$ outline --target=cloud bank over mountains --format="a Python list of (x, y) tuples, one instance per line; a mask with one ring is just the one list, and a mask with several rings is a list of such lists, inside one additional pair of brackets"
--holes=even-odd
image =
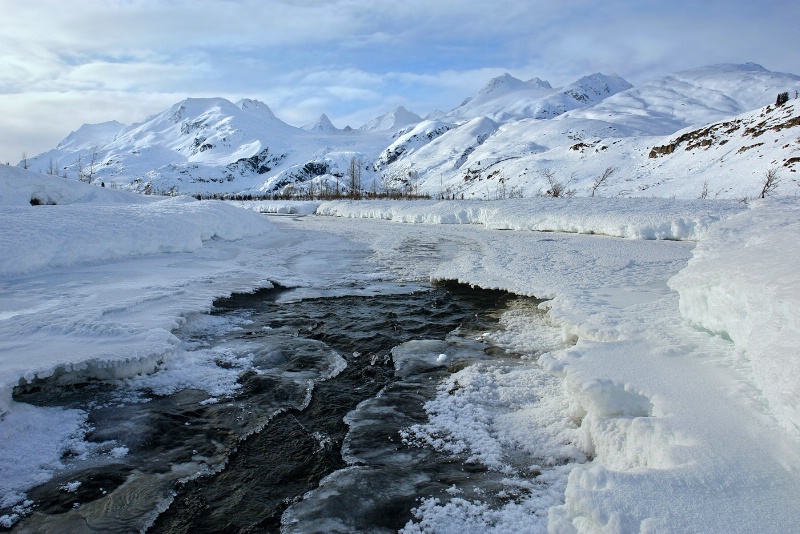
[(269, 103), (281, 119), (297, 127), (312, 122), (325, 112), (335, 125), (358, 125), (401, 105), (423, 115), (475, 93), (488, 79), (508, 72), (520, 79), (543, 78), (558, 87), (591, 72), (617, 73), (635, 85), (659, 75), (700, 65), (736, 61), (756, 61), (775, 71), (800, 72), (800, 62), (787, 45), (795, 35), (789, 14), (797, 9), (791, 2), (773, 2), (769, 9), (747, 2), (672, 3), (667, 7), (630, 1), (607, 2), (600, 6), (584, 0), (559, 6), (545, 1), (480, 3), (447, 1), (433, 3), (416, 0), (390, 5), (365, 1), (287, 2), (227, 1), (127, 2), (117, 1), (72, 6), (67, 14), (54, 0), (38, 0), (7, 5), (0, 25), (0, 66), (1, 160), (16, 161), (24, 150), (30, 155), (47, 149), (81, 124), (116, 120), (129, 124), (187, 97), (255, 98)]

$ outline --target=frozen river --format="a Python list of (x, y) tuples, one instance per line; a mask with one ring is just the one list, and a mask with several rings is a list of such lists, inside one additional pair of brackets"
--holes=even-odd
[[(504, 223), (502, 209), (487, 215), (484, 205), (434, 220), (425, 204), (396, 204), (393, 221), (331, 217), (271, 217), (225, 213), (227, 223), (207, 222), (215, 204), (188, 204), (200, 222), (185, 226), (182, 218), (163, 218), (164, 231), (132, 238), (121, 256), (106, 257), (83, 235), (69, 251), (88, 243), (84, 261), (62, 257), (63, 241), (42, 234), (33, 261), (21, 244), (14, 254), (31, 269), (19, 272), (7, 261), (0, 289), (0, 384), (5, 394), (0, 405), (0, 521), (18, 531), (109, 530), (195, 531), (205, 525), (297, 531), (397, 530), (410, 532), (559, 531), (780, 531), (799, 515), (797, 433), (785, 427), (780, 376), (763, 387), (766, 367), (724, 336), (716, 336), (685, 321), (728, 274), (724, 257), (709, 271), (687, 269), (696, 244), (679, 236), (700, 236), (720, 217), (714, 204), (683, 204), (651, 202), (621, 216), (616, 202), (582, 217), (580, 231), (615, 231), (630, 238), (538, 231), (520, 223), (523, 212), (538, 217), (535, 204), (518, 204)], [(236, 229), (208, 231), (191, 247), (158, 251), (162, 234), (191, 231), (206, 224)], [(107, 212), (123, 233), (146, 208)], [(52, 215), (54, 229), (60, 212), (11, 211), (6, 225)], [(753, 223), (732, 221), (724, 239), (745, 235)], [(387, 218), (382, 206), (344, 206), (367, 216)], [(742, 249), (717, 238), (700, 253)], [(773, 324), (781, 324), (782, 294), (774, 294)], [(94, 221), (95, 212), (66, 209), (64, 213)], [(167, 199), (158, 216), (183, 204)], [(769, 272), (768, 267), (740, 271), (753, 277)], [(640, 239), (663, 231), (670, 240)], [(770, 243), (759, 236), (748, 248)], [(758, 284), (737, 284), (744, 293)], [(773, 215), (753, 209), (753, 218)]]

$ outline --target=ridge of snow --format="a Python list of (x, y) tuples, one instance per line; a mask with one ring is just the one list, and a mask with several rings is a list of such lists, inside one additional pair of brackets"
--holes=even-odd
[(113, 120), (96, 124), (84, 124), (77, 130), (72, 132), (56, 146), (56, 149), (65, 150), (89, 150), (99, 143), (103, 142), (108, 138), (114, 136), (127, 127), (118, 121)]
[(619, 76), (597, 73), (581, 78), (563, 88), (555, 89), (547, 82), (536, 78), (524, 82), (508, 74), (494, 78), (473, 97), (445, 116), (448, 121), (466, 120), (479, 116), (487, 116), (498, 122), (504, 122), (528, 118), (549, 119), (576, 108), (588, 106), (621, 91), (628, 90), (632, 86)]
[(783, 426), (790, 430), (800, 429), (800, 361), (797, 357), (797, 341), (800, 337), (800, 288), (796, 283), (800, 278), (800, 254), (795, 247), (785, 247), (800, 235), (800, 221), (797, 217), (797, 204), (793, 200), (770, 199), (756, 202), (751, 209), (714, 226), (694, 250), (689, 265), (669, 281), (670, 287), (680, 294), (680, 312), (687, 320), (703, 329), (731, 340), (745, 355), (752, 366), (757, 385)]
[(418, 201), (411, 203), (401, 203), (390, 201), (363, 201), (356, 204), (345, 201), (325, 201), (320, 204), (316, 213), (320, 215), (350, 218), (369, 218), (419, 224), (480, 224), (491, 230), (506, 230), (595, 234), (622, 238), (652, 240), (699, 240), (714, 224), (746, 209), (740, 203), (733, 201), (704, 202), (699, 200), (689, 201), (676, 201), (669, 199), (561, 199), (535, 198), (485, 202), (465, 201)]

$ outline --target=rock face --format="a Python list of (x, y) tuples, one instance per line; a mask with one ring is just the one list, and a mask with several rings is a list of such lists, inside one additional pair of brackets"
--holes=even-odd
[(661, 155), (670, 154), (674, 152), (677, 145), (675, 144), (670, 144), (654, 147), (653, 147), (649, 154), (649, 158), (655, 158)]
[[(788, 129), (800, 127), (800, 115), (797, 108), (792, 104), (784, 106), (785, 102), (780, 105), (769, 105), (755, 113), (748, 114), (712, 124), (690, 131), (681, 134), (668, 144), (653, 147), (649, 154), (650, 159), (663, 155), (672, 154), (682, 145), (686, 151), (702, 148), (725, 145), (735, 138), (744, 139), (756, 139), (769, 132), (777, 133)], [(764, 144), (759, 142), (740, 146), (737, 153), (741, 153)], [(791, 167), (793, 163), (788, 163), (791, 158), (786, 158), (783, 166)]]

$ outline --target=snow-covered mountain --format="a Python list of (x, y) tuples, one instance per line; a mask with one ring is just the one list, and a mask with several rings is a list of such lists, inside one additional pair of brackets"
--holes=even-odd
[[(537, 78), (525, 82), (507, 74), (492, 79), (479, 91), (450, 112), (433, 112), (424, 119), (400, 106), (356, 129), (337, 129), (325, 115), (300, 129), (278, 119), (266, 104), (253, 99), (233, 103), (221, 98), (189, 98), (130, 127), (114, 122), (80, 127), (52, 150), (28, 160), (31, 169), (92, 180), (147, 193), (294, 193), (347, 187), (349, 169), (355, 162), (362, 171), (362, 189), (402, 189), (437, 195), (489, 198), (547, 193), (554, 180), (576, 194), (689, 196), (708, 194), (737, 198), (752, 193), (753, 183), (768, 167), (781, 167), (787, 175), (780, 188), (790, 191), (797, 153), (794, 98), (777, 111), (774, 106), (777, 93), (800, 90), (800, 76), (774, 72), (752, 63), (714, 65), (671, 74), (634, 88), (618, 75), (591, 74), (558, 89)], [(763, 133), (769, 142), (747, 138), (744, 128), (727, 132), (721, 124), (752, 121), (763, 115), (790, 125)], [(698, 147), (677, 139), (706, 127), (717, 136)], [(675, 146), (669, 157), (649, 157), (654, 147)], [(600, 187), (590, 187), (609, 169), (614, 169)]]
[(514, 119), (533, 118), (547, 119), (557, 116), (569, 110), (591, 105), (619, 92), (633, 87), (618, 75), (609, 76), (597, 73), (582, 78), (562, 88), (553, 89), (549, 82), (535, 78), (524, 82), (507, 73), (489, 81), (477, 94), (443, 117), (443, 120), (449, 120), (453, 122), (469, 120), (481, 116), (486, 116), (498, 122), (503, 122)]
[(405, 126), (411, 125), (421, 122), (422, 118), (401, 106), (389, 112), (373, 119), (360, 127), (361, 130), (370, 131), (394, 131)]
[(342, 176), (348, 161), (353, 157), (371, 162), (390, 141), (390, 132), (371, 132), (336, 129), (325, 115), (307, 129), (293, 127), (278, 119), (265, 103), (247, 99), (233, 103), (221, 98), (189, 98), (128, 128), (114, 128), (113, 134), (103, 137), (95, 132), (112, 129), (103, 125), (85, 126), (73, 133), (55, 149), (30, 159), (28, 163), (32, 169), (47, 172), (50, 161), (54, 161), (58, 174), (100, 182), (148, 193), (229, 193), (247, 190), (281, 190), (297, 181), (307, 181), (321, 175)]
[[(736, 119), (744, 121), (767, 112), (766, 106), (774, 103), (778, 92), (800, 90), (800, 77), (791, 74), (773, 73), (755, 64), (710, 66), (674, 74), (612, 95), (592, 105), (573, 109), (548, 120), (524, 119), (503, 121), (487, 138), (485, 131), (470, 137), (466, 146), (462, 125), (451, 129), (425, 146), (403, 152), (381, 171), (387, 176), (397, 175), (396, 167), (413, 169), (420, 182), (414, 187), (432, 194), (484, 199), (502, 197), (510, 194), (528, 196), (547, 193), (552, 179), (578, 195), (592, 195), (591, 185), (611, 167), (612, 174), (594, 194), (633, 196), (671, 196), (694, 197), (702, 195), (707, 181), (710, 195), (732, 198), (755, 194), (760, 176), (769, 168), (790, 161), (781, 188), (786, 192), (793, 191), (792, 173), (799, 129), (795, 127), (774, 131), (774, 138), (749, 154), (694, 150), (683, 156), (677, 155), (670, 160), (649, 158), (652, 148), (670, 143), (665, 137), (683, 130)], [(797, 113), (792, 99), (781, 112), (793, 116)], [(727, 146), (738, 150), (747, 139), (741, 138)]]
[(125, 125), (116, 121), (110, 121), (91, 125), (85, 124), (75, 131), (70, 133), (56, 148), (62, 150), (83, 150), (90, 149), (100, 143), (115, 135), (125, 128)]
[(316, 121), (306, 125), (302, 127), (303, 130), (315, 132), (323, 132), (328, 133), (337, 132), (340, 130), (335, 127), (326, 114), (323, 113)]

